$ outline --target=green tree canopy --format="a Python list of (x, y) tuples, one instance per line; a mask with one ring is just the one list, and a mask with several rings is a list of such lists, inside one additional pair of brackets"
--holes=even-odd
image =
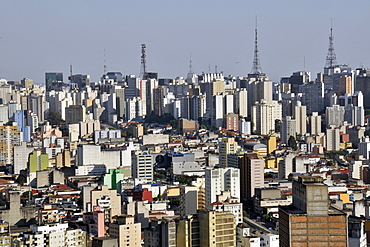
[(61, 114), (59, 112), (53, 111), (49, 111), (46, 116), (46, 120), (51, 124), (49, 125), (58, 125), (62, 122), (63, 122), (65, 121), (61, 118)]
[(288, 147), (290, 147), (294, 150), (297, 150), (297, 144), (296, 140), (294, 136), (290, 136), (288, 140)]

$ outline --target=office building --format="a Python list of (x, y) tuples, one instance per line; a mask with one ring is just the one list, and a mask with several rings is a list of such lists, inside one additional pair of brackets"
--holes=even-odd
[(65, 108), (65, 116), (66, 114), (65, 120), (67, 124), (73, 123), (77, 123), (85, 120), (86, 118), (86, 110), (84, 106), (78, 105), (72, 105), (70, 106)]
[(328, 186), (322, 183), (323, 178), (315, 176), (302, 176), (293, 181), (293, 202), (292, 206), (284, 207), (279, 207), (279, 238), (281, 247), (308, 246), (348, 246), (347, 227), (347, 216), (344, 212), (340, 211), (333, 207), (329, 206)]
[(47, 90), (50, 90), (54, 88), (54, 87), (58, 87), (58, 85), (63, 84), (63, 73), (50, 72), (46, 72), (48, 73), (45, 73), (45, 85)]

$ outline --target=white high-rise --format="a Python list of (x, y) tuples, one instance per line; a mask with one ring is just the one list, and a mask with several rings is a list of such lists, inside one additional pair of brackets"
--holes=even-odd
[(230, 191), (231, 196), (238, 199), (240, 202), (240, 170), (237, 168), (232, 168), (231, 167), (227, 168), (206, 169), (205, 173), (206, 193), (206, 206), (212, 203), (217, 201), (217, 196), (222, 195), (222, 192), (226, 191)]
[(268, 102), (264, 100), (261, 101), (261, 102), (252, 107), (252, 120), (253, 132), (257, 134), (264, 135), (270, 134), (270, 133), (275, 131), (275, 120), (281, 120), (282, 116), (282, 106), (276, 101)]
[(306, 122), (307, 117), (306, 110), (306, 106), (302, 106), (301, 103), (302, 102), (297, 101), (297, 105), (295, 107), (294, 105), (293, 117), (296, 121), (296, 133), (299, 135), (305, 135), (307, 131), (307, 120)]
[(319, 135), (317, 134), (321, 133), (321, 116), (317, 113), (319, 112), (312, 112), (312, 116), (310, 116), (310, 125), (311, 129), (310, 131), (311, 135)]

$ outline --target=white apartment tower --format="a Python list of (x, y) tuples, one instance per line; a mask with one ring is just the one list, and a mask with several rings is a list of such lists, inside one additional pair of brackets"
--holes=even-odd
[(306, 122), (307, 117), (306, 110), (306, 106), (302, 106), (300, 101), (297, 101), (297, 105), (294, 107), (293, 116), (293, 117), (296, 121), (296, 132), (298, 135), (302, 135), (306, 134), (307, 130), (307, 120)]
[(222, 192), (226, 191), (230, 191), (231, 196), (236, 198), (240, 201), (240, 170), (236, 168), (228, 168), (206, 169), (205, 175), (206, 185), (206, 206), (212, 203), (217, 201), (217, 196), (222, 195)]
[(144, 152), (136, 151), (132, 157), (132, 172), (133, 178), (137, 178), (140, 179), (145, 180), (149, 183), (153, 181), (153, 158), (151, 154), (149, 152), (145, 151)]
[(340, 129), (338, 128), (333, 128), (333, 127), (331, 128), (326, 130), (326, 149), (327, 151), (338, 150), (340, 149)]
[(261, 101), (261, 102), (252, 107), (252, 122), (253, 130), (256, 134), (265, 135), (269, 134), (275, 130), (275, 120), (281, 120), (282, 114), (282, 106), (276, 101), (268, 102), (264, 100)]
[(312, 116), (310, 116), (310, 127), (311, 127), (310, 131), (311, 135), (319, 135), (317, 134), (321, 133), (321, 116), (317, 113), (319, 112), (312, 112)]

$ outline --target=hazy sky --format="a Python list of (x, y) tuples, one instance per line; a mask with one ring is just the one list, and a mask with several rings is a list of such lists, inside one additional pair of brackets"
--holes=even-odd
[(37, 83), (44, 82), (44, 72), (63, 72), (65, 80), (69, 74), (69, 64), (73, 63), (73, 73), (90, 74), (93, 81), (97, 81), (103, 73), (104, 49), (106, 50), (106, 62), (108, 71), (119, 71), (125, 74), (140, 74), (140, 44), (147, 43), (147, 71), (157, 71), (160, 78), (166, 78), (186, 75), (189, 69), (189, 57), (192, 53), (193, 69), (196, 73), (214, 71), (216, 66), (227, 75), (244, 76), (251, 71), (253, 58), (255, 16), (258, 15), (258, 25), (260, 58), (262, 70), (273, 80), (277, 81), (284, 76), (288, 76), (294, 71), (303, 70), (305, 56), (305, 66), (314, 78), (317, 72), (322, 72), (328, 48), (331, 18), (333, 19), (334, 35), (334, 45), (338, 63), (347, 64), (353, 67), (370, 67), (370, 1), (314, 0), (306, 1), (294, 0), (257, 0), (253, 1), (243, 0), (219, 1), (185, 0), (181, 1), (173, 0), (65, 0), (61, 1), (47, 0), (24, 1), (10, 0), (0, 0), (0, 78), (11, 80), (20, 80), (24, 77), (32, 78)]

